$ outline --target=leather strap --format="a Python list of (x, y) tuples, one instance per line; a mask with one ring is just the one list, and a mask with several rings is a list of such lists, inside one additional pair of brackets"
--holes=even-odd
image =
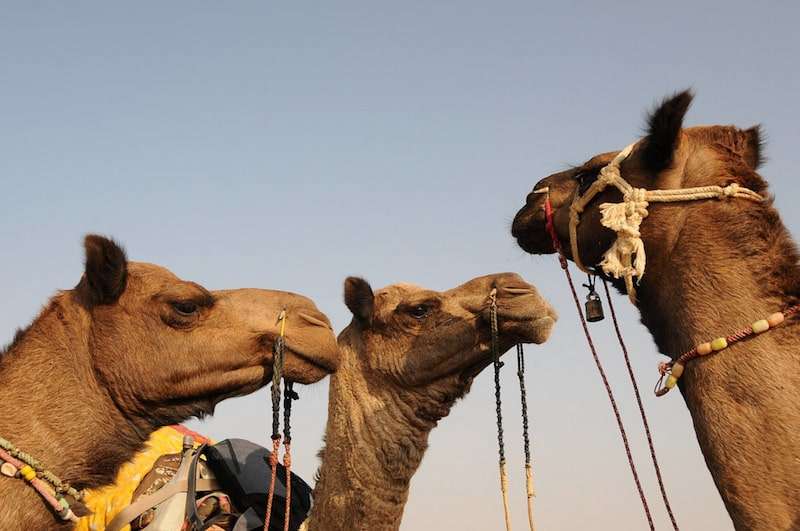
[[(160, 504), (176, 494), (189, 491), (190, 485), (190, 477), (182, 479), (174, 479), (157, 491), (149, 495), (142, 496), (134, 502), (129, 505), (114, 517), (110, 523), (106, 526), (106, 531), (119, 531), (137, 517), (146, 511)], [(211, 491), (220, 490), (223, 488), (216, 479), (208, 478), (195, 478), (194, 486), (196, 491)]]

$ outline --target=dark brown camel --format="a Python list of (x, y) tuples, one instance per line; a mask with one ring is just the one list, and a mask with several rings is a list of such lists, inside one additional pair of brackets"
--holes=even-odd
[[(208, 291), (196, 283), (181, 280), (161, 266), (127, 261), (123, 250), (111, 240), (97, 236), (86, 237), (86, 265), (83, 277), (74, 289), (57, 293), (28, 328), (19, 332), (0, 360), (0, 435), (44, 463), (55, 474), (78, 489), (93, 488), (111, 483), (119, 466), (134, 456), (155, 428), (212, 413), (216, 404), (225, 398), (247, 394), (268, 383), (272, 372), (272, 344), (278, 333), (277, 318), (282, 309), (287, 309), (287, 357), (284, 375), (300, 383), (314, 383), (333, 371), (338, 361), (338, 349), (328, 320), (308, 298), (286, 292), (255, 289)], [(0, 477), (0, 529), (69, 529), (72, 524), (59, 521), (34, 490), (19, 479)]]
[[(649, 329), (661, 353), (674, 358), (698, 344), (724, 336), (800, 301), (800, 275), (797, 250), (770, 199), (760, 202), (732, 198), (672, 203), (652, 203), (640, 229), (648, 263), (637, 289), (642, 322)], [(796, 324), (791, 323), (687, 364), (679, 385), (694, 422), (696, 434), (710, 471), (737, 530), (800, 530), (800, 338)], [(621, 176), (634, 187), (652, 190), (736, 184), (765, 195), (768, 185), (756, 171), (762, 160), (759, 127), (742, 130), (729, 125), (682, 128), (683, 117), (691, 101), (691, 93), (682, 92), (664, 101), (650, 116), (647, 133), (621, 165)], [(596, 155), (579, 167), (545, 177), (534, 189), (549, 187), (556, 229), (565, 252), (571, 256), (568, 227), (569, 209), (576, 193), (581, 194), (618, 152)], [(577, 241), (581, 259), (587, 266), (596, 265), (614, 240), (614, 233), (600, 226), (599, 204), (620, 202), (621, 194), (611, 187), (589, 203), (578, 226)], [(512, 232), (523, 249), (534, 254), (555, 252), (544, 227), (543, 194), (531, 193), (513, 221)], [(613, 280), (619, 289), (625, 290), (621, 280)]]
[(403, 284), (389, 286), (374, 293), (367, 281), (350, 277), (345, 284), (345, 301), (355, 318), (339, 336), (341, 363), (331, 382), (325, 443), (319, 477), (314, 491), (315, 501), (306, 529), (310, 531), (395, 531), (399, 528), (408, 495), (410, 482), (427, 448), (429, 435), (440, 420), (448, 415), (455, 401), (467, 393), (475, 376), (491, 363), (489, 311), (489, 294), (494, 287), (497, 291), (499, 347), (503, 353), (517, 342), (542, 343), (547, 339), (555, 322), (555, 313), (534, 287), (513, 273), (482, 276), (443, 293)]

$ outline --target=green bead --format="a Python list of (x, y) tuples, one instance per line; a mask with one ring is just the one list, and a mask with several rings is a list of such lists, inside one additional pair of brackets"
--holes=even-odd
[(764, 332), (768, 330), (770, 326), (766, 318), (761, 320), (757, 321), (752, 324), (752, 329), (755, 334), (759, 334)]
[(677, 383), (677, 378), (674, 376), (670, 374), (666, 381), (665, 386), (666, 389), (672, 389)]
[(711, 343), (712, 349), (715, 351), (719, 351), (725, 349), (728, 345), (726, 338), (722, 337), (721, 337), (714, 339)]

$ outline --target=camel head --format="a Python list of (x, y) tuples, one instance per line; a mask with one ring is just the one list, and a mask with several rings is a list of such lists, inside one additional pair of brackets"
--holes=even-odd
[(279, 333), (278, 315), (286, 309), (286, 357), (284, 373), (288, 379), (305, 384), (317, 382), (336, 368), (338, 350), (329, 320), (308, 298), (288, 292), (260, 289), (242, 289), (211, 291), (194, 282), (182, 280), (166, 269), (156, 265), (128, 261), (123, 250), (113, 240), (91, 235), (86, 237), (85, 273), (75, 289), (67, 293), (82, 310), (78, 334), (82, 335), (96, 378), (123, 412), (130, 417), (147, 419), (157, 425), (171, 423), (212, 412), (216, 403), (225, 398), (249, 393), (266, 384), (272, 376), (273, 345)]
[[(744, 130), (731, 126), (704, 126), (682, 129), (683, 119), (693, 97), (688, 90), (665, 99), (649, 116), (646, 136), (635, 144), (631, 153), (621, 164), (620, 175), (634, 187), (651, 190), (684, 188), (714, 185), (724, 186), (735, 183), (757, 192), (765, 191), (767, 184), (755, 171), (762, 162), (760, 131), (757, 126)], [(568, 226), (570, 206), (577, 195), (582, 195), (597, 178), (599, 173), (620, 151), (613, 151), (592, 156), (581, 165), (546, 177), (537, 183), (514, 219), (511, 231), (521, 248), (530, 253), (545, 254), (556, 252), (545, 229), (544, 204), (546, 194), (534, 192), (547, 187), (553, 209), (554, 225), (564, 252), (571, 258)], [(641, 225), (644, 244), (674, 242), (683, 225), (685, 209), (705, 209), (706, 219), (723, 224), (730, 215), (753, 205), (748, 202), (714, 200), (672, 204), (659, 203), (650, 206), (650, 215)], [(596, 265), (614, 240), (614, 233), (600, 224), (600, 205), (607, 202), (616, 203), (621, 200), (621, 193), (614, 187), (608, 187), (591, 201), (581, 216), (577, 231), (578, 249), (585, 266)]]
[(499, 352), (504, 352), (517, 343), (542, 343), (547, 340), (556, 319), (555, 312), (534, 287), (513, 272), (478, 277), (448, 291), (438, 292), (407, 284), (394, 284), (374, 292), (365, 280), (351, 276), (345, 282), (345, 302), (353, 314), (353, 321), (340, 337), (340, 341), (357, 341), (363, 348), (356, 349), (365, 357), (362, 362), (374, 373), (394, 387), (421, 388), (435, 382), (447, 382), (454, 387), (447, 392), (458, 397), (467, 391), (473, 377), (491, 363), (490, 292), (496, 288)]

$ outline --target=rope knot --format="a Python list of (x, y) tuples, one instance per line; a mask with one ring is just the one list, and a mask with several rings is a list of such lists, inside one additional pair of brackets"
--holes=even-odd
[(601, 169), (596, 180), (604, 184), (613, 184), (614, 182), (620, 175), (619, 167), (612, 162)]
[(728, 198), (736, 196), (740, 190), (740, 185), (737, 183), (732, 183), (722, 188), (723, 195), (722, 197), (727, 199)]
[(632, 188), (628, 195), (629, 196), (628, 200), (637, 203), (643, 203), (647, 204), (647, 190), (643, 188)]
[(660, 362), (658, 365), (658, 369), (659, 373), (662, 377), (666, 375), (669, 371), (671, 367), (671, 363), (669, 362)]

